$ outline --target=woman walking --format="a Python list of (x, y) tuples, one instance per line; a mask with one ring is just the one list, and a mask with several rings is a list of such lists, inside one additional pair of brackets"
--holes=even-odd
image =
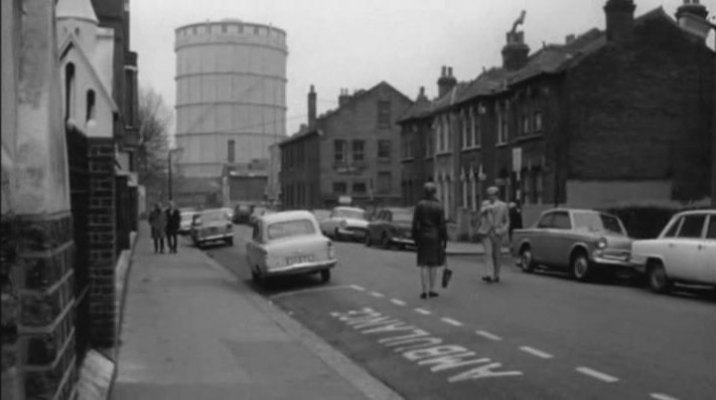
[(417, 265), (420, 269), (422, 291), (420, 298), (424, 299), (439, 296), (435, 291), (437, 268), (445, 264), (445, 249), (447, 242), (447, 235), (446, 224), (443, 209), (436, 197), (436, 185), (428, 181), (424, 186), (424, 199), (419, 202), (415, 208), (412, 229), (412, 236), (417, 247)]
[(155, 253), (164, 253), (164, 240), (167, 223), (166, 213), (162, 209), (160, 203), (156, 203), (154, 208), (149, 215), (148, 219), (151, 229), (151, 235), (154, 242), (154, 247)]

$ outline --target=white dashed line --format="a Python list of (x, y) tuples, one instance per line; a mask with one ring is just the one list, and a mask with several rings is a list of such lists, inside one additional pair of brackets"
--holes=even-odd
[(678, 400), (677, 398), (673, 397), (663, 394), (656, 393), (652, 393), (651, 395), (650, 393), (650, 397), (657, 400)]
[(358, 285), (352, 284), (354, 285), (351, 285), (352, 288), (358, 291), (363, 291), (367, 290), (363, 287)]
[(448, 324), (455, 326), (463, 326), (463, 323), (459, 321), (449, 318), (441, 318), (442, 321)]
[(491, 340), (498, 341), (502, 340), (502, 338), (498, 336), (486, 331), (479, 330), (475, 332), (477, 334)]
[(381, 293), (377, 292), (371, 292), (370, 295), (377, 298), (381, 298), (385, 296)]
[(603, 381), (609, 383), (617, 382), (619, 379), (613, 376), (585, 367), (579, 367), (575, 369), (581, 373)]
[(425, 309), (419, 308), (415, 308), (415, 311), (421, 314), (426, 315), (430, 315), (431, 313), (430, 311)]
[(537, 349), (531, 347), (525, 346), (520, 347), (520, 349), (525, 352), (544, 359), (550, 359), (554, 357), (552, 355)]
[(398, 299), (391, 299), (391, 302), (394, 304), (401, 306), (405, 306), (407, 304), (403, 301)]

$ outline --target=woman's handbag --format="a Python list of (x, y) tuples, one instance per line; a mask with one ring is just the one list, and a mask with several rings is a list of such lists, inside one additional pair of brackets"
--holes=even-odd
[(450, 281), (453, 274), (453, 272), (446, 264), (443, 270), (442, 279), (442, 288), (446, 288), (448, 285)]

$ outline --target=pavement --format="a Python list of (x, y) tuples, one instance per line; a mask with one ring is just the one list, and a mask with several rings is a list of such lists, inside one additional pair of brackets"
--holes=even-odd
[(179, 254), (154, 254), (146, 226), (142, 223), (129, 274), (116, 377), (110, 396), (113, 400), (171, 399), (175, 400), (196, 399), (208, 400), (237, 398), (246, 399), (401, 399), (398, 395), (268, 301), (201, 251), (180, 240)]
[[(446, 251), (447, 255), (480, 255), (484, 254), (484, 247), (481, 243), (473, 242), (468, 242), (448, 241)], [(502, 252), (504, 254), (509, 254), (509, 248), (503, 245)]]

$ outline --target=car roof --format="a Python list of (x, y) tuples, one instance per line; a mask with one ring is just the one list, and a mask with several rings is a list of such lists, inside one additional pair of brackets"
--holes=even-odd
[(675, 214), (674, 213), (674, 217), (678, 216), (689, 215), (716, 215), (716, 209), (699, 209), (695, 210), (691, 210), (679, 212)]
[(395, 211), (399, 212), (404, 211), (402, 212), (409, 211), (411, 212), (415, 209), (412, 207), (387, 207), (379, 210), (380, 211), (387, 210), (385, 211), (397, 212)]
[(311, 212), (304, 210), (295, 210), (291, 211), (285, 211), (267, 214), (259, 218), (263, 221), (268, 224), (276, 222), (280, 222), (293, 220), (300, 219), (306, 219), (315, 220), (315, 216)]
[(336, 206), (338, 207), (334, 207), (333, 210), (343, 210), (348, 211), (365, 212), (365, 210), (361, 208), (356, 207), (340, 206)]

